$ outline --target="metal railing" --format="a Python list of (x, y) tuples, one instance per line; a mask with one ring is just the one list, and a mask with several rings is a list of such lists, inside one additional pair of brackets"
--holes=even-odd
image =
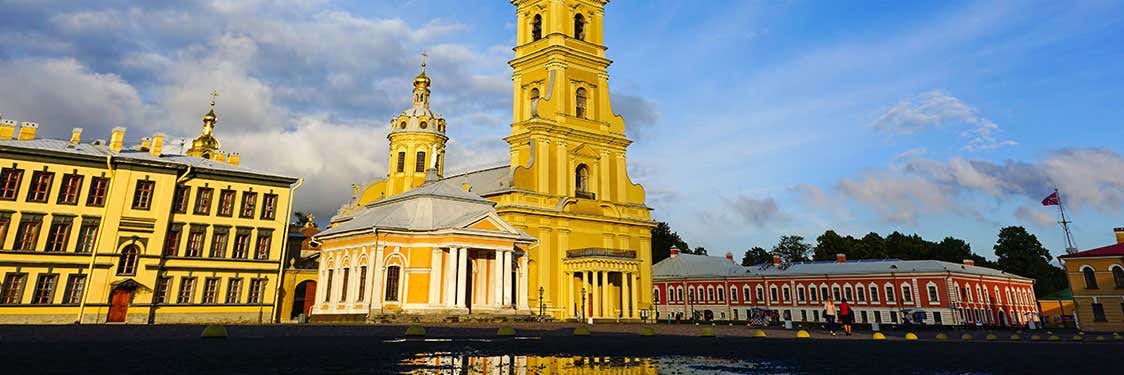
[(634, 250), (611, 249), (603, 248), (585, 248), (581, 249), (567, 250), (567, 257), (570, 258), (595, 257), (608, 257), (619, 258), (636, 259), (636, 251)]

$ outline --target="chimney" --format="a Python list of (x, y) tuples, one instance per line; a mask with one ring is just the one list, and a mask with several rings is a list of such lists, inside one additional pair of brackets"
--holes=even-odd
[(152, 145), (149, 151), (152, 155), (157, 156), (162, 155), (162, 147), (164, 142), (165, 136), (163, 133), (158, 133), (153, 136), (152, 141)]
[(969, 266), (975, 266), (975, 264), (974, 260), (968, 259), (964, 259), (963, 262), (964, 265)]
[(836, 263), (846, 263), (846, 256), (847, 255), (839, 253), (841, 254), (836, 254)]
[(1124, 243), (1124, 227), (1116, 227), (1118, 228), (1114, 228), (1114, 230), (1116, 238), (1118, 244)]
[(734, 257), (732, 252), (727, 252), (725, 256), (727, 260), (731, 261), (729, 262), (734, 262)]
[(240, 156), (237, 152), (233, 152), (228, 155), (227, 161), (230, 165), (237, 166), (240, 164)]
[(5, 140), (9, 140), (14, 138), (17, 123), (13, 120), (7, 119), (0, 119), (0, 139)]
[(23, 122), (20, 127), (17, 140), (34, 140), (39, 124), (31, 122)]
[(679, 249), (675, 247), (671, 247), (670, 250), (670, 257), (672, 257), (673, 258), (678, 256), (680, 252), (680, 250)]
[(109, 147), (111, 151), (115, 152), (119, 152), (122, 150), (126, 128), (122, 127), (114, 127), (111, 132), (111, 138), (109, 143)]
[(84, 129), (80, 128), (74, 128), (72, 131), (72, 135), (70, 139), (70, 143), (72, 143), (76, 144), (81, 142), (81, 135)]
[(781, 263), (781, 257), (778, 255), (774, 255), (773, 258), (773, 264), (775, 267), (779, 267)]
[(149, 151), (151, 147), (151, 138), (147, 137), (143, 137), (141, 143), (139, 147), (139, 151)]

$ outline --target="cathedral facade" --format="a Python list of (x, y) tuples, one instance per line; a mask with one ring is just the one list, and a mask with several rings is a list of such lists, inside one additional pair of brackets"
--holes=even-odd
[[(503, 273), (501, 279), (511, 278), (515, 311), (526, 306), (532, 313), (543, 313), (558, 319), (636, 319), (642, 310), (651, 308), (652, 275), (650, 230), (653, 226), (643, 187), (631, 182), (627, 174), (626, 150), (631, 142), (626, 136), (624, 120), (612, 111), (603, 33), (604, 0), (513, 0), (517, 15), (515, 58), (509, 63), (513, 68), (513, 114), (511, 135), (503, 139), (510, 145), (510, 165), (444, 177), (445, 121), (428, 110), (429, 80), (423, 73), (414, 80), (414, 105), (391, 122), (388, 177), (355, 186), (355, 195), (332, 220), (332, 227), (347, 225), (363, 212), (419, 188), (452, 194), (453, 190), (490, 201), (496, 216), (487, 216), (494, 231), (485, 235), (504, 239), (502, 252), (511, 254), (513, 274)], [(437, 259), (450, 259), (446, 249), (410, 266), (417, 272), (434, 272)], [(397, 281), (371, 279), (375, 289)], [(410, 290), (406, 293), (433, 294), (433, 290)], [(462, 229), (475, 223), (458, 222)], [(466, 288), (466, 283), (452, 283), (457, 288)]]

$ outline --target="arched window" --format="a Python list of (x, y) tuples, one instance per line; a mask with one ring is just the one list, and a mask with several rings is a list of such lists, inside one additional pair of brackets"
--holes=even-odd
[(407, 123), (406, 121), (402, 121), (400, 124), (400, 128), (403, 129), (405, 129), (407, 127)]
[(404, 151), (400, 151), (397, 153), (396, 172), (400, 173), (404, 172), (405, 158), (405, 153)]
[(138, 248), (134, 245), (130, 245), (123, 249), (119, 259), (117, 275), (134, 275), (136, 272), (136, 268), (138, 256)]
[(581, 118), (586, 118), (586, 100), (587, 102), (586, 90), (583, 88), (576, 89), (575, 116)]
[(1124, 267), (1115, 266), (1112, 268), (1112, 272), (1115, 286), (1118, 289), (1124, 289)]
[(693, 303), (695, 300), (695, 289), (693, 288), (689, 288), (688, 291), (688, 296), (691, 302)]
[(399, 266), (391, 266), (387, 268), (385, 285), (386, 285), (384, 294), (385, 296), (384, 300), (389, 301), (398, 301), (399, 270), (400, 270)]
[(578, 196), (590, 196), (589, 187), (589, 168), (584, 164), (579, 164), (575, 171), (575, 189)]
[(716, 300), (715, 297), (714, 289), (711, 287), (707, 287), (707, 299), (708, 301), (712, 301)]
[(748, 285), (747, 285), (743, 287), (742, 294), (742, 300), (747, 303), (751, 302), (751, 297), (750, 289)]
[(418, 151), (416, 155), (415, 166), (415, 172), (425, 172), (425, 163), (426, 153), (423, 151)]
[(683, 301), (683, 288), (681, 287), (680, 286), (677, 290), (677, 300), (681, 302)]
[(532, 88), (530, 92), (529, 98), (530, 108), (530, 114), (533, 119), (539, 117), (537, 110), (538, 104), (540, 97), (540, 93), (538, 88)]
[(542, 19), (541, 15), (537, 14), (533, 17), (531, 28), (532, 26), (532, 41), (536, 41), (542, 38)]
[(730, 294), (729, 292), (731, 302), (737, 302), (738, 299), (736, 287), (730, 287)]
[(583, 14), (577, 14), (574, 18), (574, 37), (580, 40), (584, 40), (585, 34), (585, 20)]
[(1095, 274), (1094, 270), (1090, 267), (1086, 267), (1082, 270), (1086, 286), (1086, 289), (1096, 289), (1098, 288)]
[(653, 291), (653, 302), (657, 304), (661, 301), (660, 300), (659, 288), (654, 288)]
[(724, 289), (720, 287), (718, 288), (717, 289), (717, 301), (722, 302), (724, 301)]

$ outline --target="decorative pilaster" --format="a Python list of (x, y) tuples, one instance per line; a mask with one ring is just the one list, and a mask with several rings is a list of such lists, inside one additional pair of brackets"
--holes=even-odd
[(385, 246), (380, 246), (376, 248), (373, 257), (373, 273), (371, 303), (371, 310), (381, 308), (384, 297), (384, 260), (383, 262)]
[(467, 270), (467, 249), (463, 248), (455, 248), (457, 260), (457, 285), (455, 293), (455, 303), (457, 307), (465, 307)]
[(435, 307), (440, 305), (440, 299), (442, 266), (442, 251), (438, 248), (433, 248), (431, 254), (430, 279), (428, 302), (430, 306), (434, 306)]

